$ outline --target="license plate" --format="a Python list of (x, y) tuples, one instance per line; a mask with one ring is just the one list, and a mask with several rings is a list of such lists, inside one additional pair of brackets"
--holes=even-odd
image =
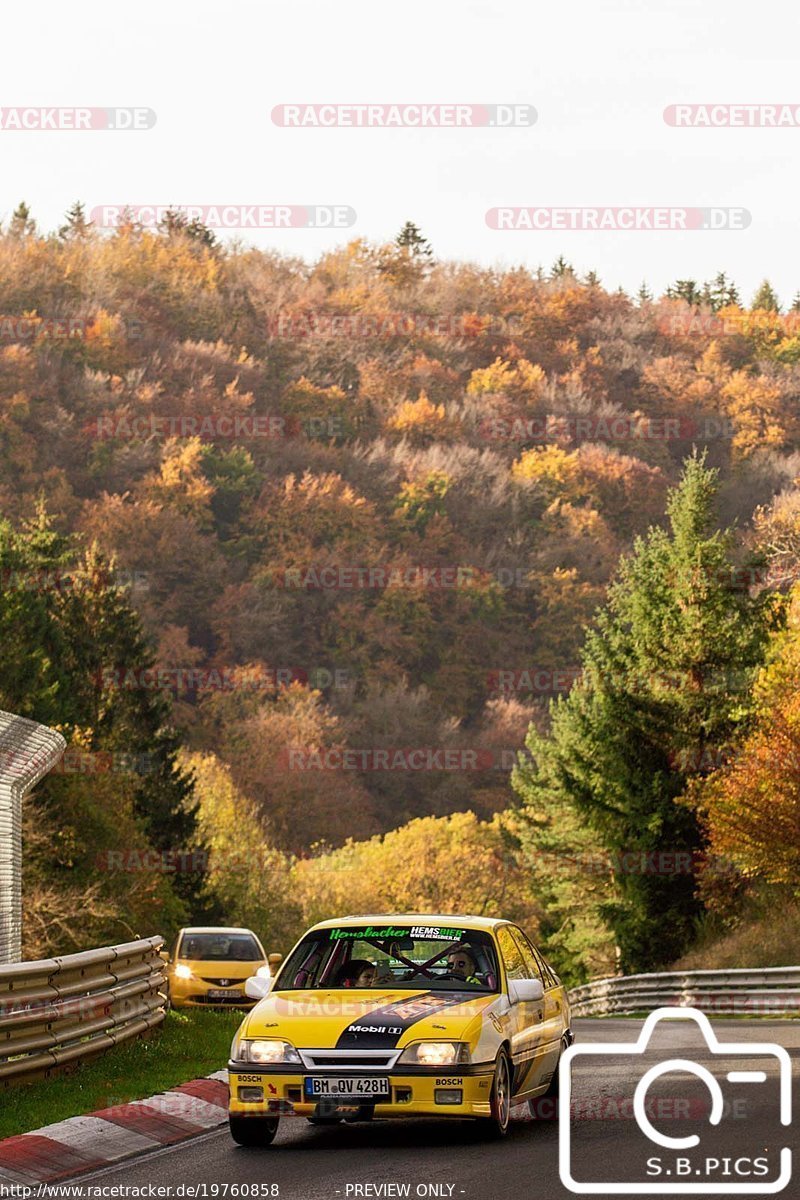
[(385, 1078), (365, 1077), (306, 1077), (304, 1085), (306, 1099), (361, 1100), (389, 1100), (390, 1096), (389, 1080)]
[(209, 999), (228, 999), (242, 995), (238, 990), (229, 990), (213, 989), (208, 991), (207, 995)]

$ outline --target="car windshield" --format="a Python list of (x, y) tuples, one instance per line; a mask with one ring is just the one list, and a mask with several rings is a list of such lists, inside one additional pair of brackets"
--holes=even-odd
[(313, 931), (305, 937), (288, 958), (276, 980), (274, 991), (314, 988), (366, 988), (371, 990), (392, 988), (453, 991), (490, 992), (498, 990), (498, 970), (493, 940), (487, 933), (463, 928), (428, 925), (368, 925), (344, 926)]
[(262, 953), (255, 938), (248, 934), (184, 933), (178, 957), (202, 961), (237, 961), (248, 962), (261, 960)]

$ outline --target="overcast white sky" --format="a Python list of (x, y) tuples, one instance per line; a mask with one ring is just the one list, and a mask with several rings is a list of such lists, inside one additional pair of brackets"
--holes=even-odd
[[(174, 0), (159, 6), (85, 1), (79, 6), (40, 0), (35, 6), (5, 6), (0, 53), (0, 105), (145, 105), (157, 111), (157, 126), (147, 132), (0, 132), (0, 215), (6, 219), (19, 199), (26, 198), (43, 228), (54, 228), (73, 199), (96, 204), (349, 204), (358, 214), (352, 234), (302, 230), (248, 232), (247, 240), (309, 257), (353, 235), (387, 241), (407, 218), (419, 224), (440, 256), (503, 264), (549, 265), (561, 252), (581, 270), (596, 269), (606, 285), (636, 289), (643, 277), (658, 291), (676, 277), (706, 278), (725, 268), (748, 296), (767, 274), (786, 303), (800, 287), (797, 253), (799, 129), (674, 129), (663, 123), (663, 109), (676, 102), (800, 103), (798, 4), (790, 0), (757, 5), (739, 0), (597, 0), (544, 4), (531, 0), (407, 0), (397, 7), (365, 0), (305, 0), (301, 3)], [(277, 103), (320, 102), (527, 102), (537, 107), (538, 123), (530, 129), (290, 129), (275, 127), (269, 114)], [(494, 205), (742, 205), (754, 218), (748, 230), (723, 232), (497, 232), (486, 227), (485, 212)]]

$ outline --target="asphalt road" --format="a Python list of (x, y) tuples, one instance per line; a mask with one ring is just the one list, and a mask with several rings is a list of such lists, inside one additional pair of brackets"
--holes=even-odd
[[(735, 1184), (765, 1183), (778, 1177), (782, 1147), (800, 1151), (799, 1126), (781, 1127), (779, 1115), (779, 1061), (764, 1055), (713, 1056), (702, 1043), (693, 1024), (681, 1021), (660, 1025), (646, 1054), (577, 1057), (573, 1066), (571, 1159), (574, 1178), (602, 1185), (602, 1194), (614, 1195), (613, 1182), (685, 1182), (696, 1177), (718, 1184), (717, 1195), (735, 1196)], [(530, 1119), (526, 1108), (518, 1107), (507, 1139), (493, 1143), (481, 1139), (477, 1123), (449, 1121), (390, 1121), (314, 1128), (301, 1118), (284, 1118), (272, 1148), (257, 1151), (235, 1147), (225, 1129), (84, 1178), (81, 1183), (139, 1186), (171, 1185), (171, 1197), (188, 1197), (191, 1185), (206, 1185), (194, 1192), (195, 1197), (226, 1200), (233, 1184), (275, 1184), (281, 1200), (388, 1200), (401, 1196), (483, 1200), (536, 1197), (547, 1200), (572, 1194), (560, 1181), (558, 1121)], [(690, 1149), (663, 1148), (647, 1138), (632, 1117), (632, 1099), (637, 1082), (649, 1067), (676, 1057), (706, 1066), (720, 1082), (726, 1103), (721, 1121), (716, 1127), (709, 1124), (711, 1093), (704, 1082), (685, 1072), (664, 1074), (650, 1084), (646, 1111), (657, 1131), (672, 1138), (699, 1134), (700, 1146)], [(720, 1042), (775, 1042), (790, 1051), (794, 1094), (800, 1069), (800, 1021), (719, 1020), (712, 1023)], [(635, 1042), (643, 1023), (627, 1020), (577, 1020), (577, 1044)], [(762, 1081), (729, 1081), (725, 1076), (733, 1070), (765, 1073)], [(782, 1195), (800, 1198), (800, 1164)]]

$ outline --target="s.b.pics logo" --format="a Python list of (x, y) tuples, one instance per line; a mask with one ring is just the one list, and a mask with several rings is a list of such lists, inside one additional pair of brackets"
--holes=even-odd
[[(719, 1042), (706, 1015), (696, 1009), (667, 1006), (649, 1015), (636, 1042), (574, 1044), (563, 1054), (560, 1065), (559, 1160), (561, 1183), (575, 1194), (750, 1195), (782, 1192), (792, 1178), (792, 1158), (788, 1130), (791, 1123), (791, 1063), (787, 1049), (769, 1042)], [(630, 1136), (615, 1138), (613, 1154), (604, 1140), (598, 1154), (597, 1122), (584, 1119), (593, 1104), (604, 1119), (623, 1119)]]

